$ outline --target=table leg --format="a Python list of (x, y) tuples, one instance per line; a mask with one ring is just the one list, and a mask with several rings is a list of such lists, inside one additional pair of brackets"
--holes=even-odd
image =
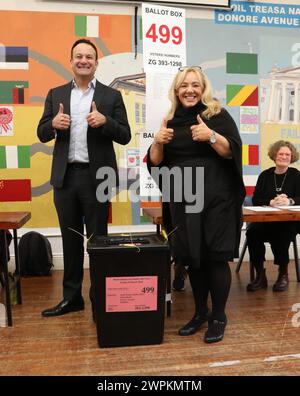
[(20, 267), (20, 263), (18, 246), (17, 231), (15, 228), (13, 231), (14, 238), (14, 242), (15, 262), (15, 268), (17, 295), (17, 304), (22, 304), (21, 284)]
[(12, 312), (10, 296), (9, 284), (8, 267), (7, 243), (6, 233), (7, 232), (3, 231), (2, 231), (4, 239), (4, 248), (2, 253), (3, 261), (3, 270), (4, 280), (5, 292), (6, 306), (7, 320), (8, 326), (12, 326)]
[(160, 231), (160, 225), (158, 224), (156, 224), (156, 231), (157, 235), (161, 235), (160, 234), (161, 229)]
[(170, 317), (171, 315), (171, 302), (172, 304), (171, 297), (171, 258), (169, 258), (168, 268), (167, 281), (166, 289), (167, 299), (167, 317)]

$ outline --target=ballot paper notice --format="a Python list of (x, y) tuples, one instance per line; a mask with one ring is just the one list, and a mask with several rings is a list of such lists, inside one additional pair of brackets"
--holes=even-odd
[(134, 276), (132, 277), (129, 276), (125, 277), (106, 277), (106, 312), (132, 312), (153, 311), (157, 311), (157, 300), (158, 276)]
[(245, 206), (244, 209), (246, 209), (257, 212), (273, 212), (280, 211), (280, 209), (276, 207), (264, 206)]

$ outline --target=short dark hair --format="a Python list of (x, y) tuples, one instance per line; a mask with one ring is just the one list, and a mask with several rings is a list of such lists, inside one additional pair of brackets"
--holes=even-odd
[(87, 39), (83, 38), (81, 38), (74, 42), (71, 49), (71, 60), (73, 56), (73, 49), (78, 45), (82, 43), (89, 45), (93, 48), (96, 54), (96, 60), (98, 60), (98, 52), (96, 47), (94, 43)]
[(279, 140), (272, 144), (269, 148), (268, 155), (271, 160), (275, 161), (278, 151), (283, 147), (287, 147), (291, 152), (291, 163), (297, 162), (299, 158), (299, 154), (296, 148), (291, 142), (282, 140)]

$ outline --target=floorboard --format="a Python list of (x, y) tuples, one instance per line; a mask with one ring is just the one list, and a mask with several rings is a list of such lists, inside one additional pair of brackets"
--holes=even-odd
[[(272, 287), (277, 275), (275, 267), (269, 262), (267, 266), (269, 289), (251, 293), (245, 291), (249, 276), (248, 265), (244, 263), (239, 275), (234, 272), (235, 264), (232, 264), (232, 286), (227, 309), (228, 323), (224, 340), (219, 343), (207, 345), (203, 342), (204, 328), (191, 337), (181, 337), (177, 335), (178, 328), (193, 316), (193, 303), (191, 290), (188, 283), (185, 292), (173, 292), (172, 316), (165, 319), (164, 343), (156, 345), (110, 348), (98, 348), (96, 328), (92, 320), (88, 296), (89, 282), (89, 275), (86, 270), (83, 291), (87, 308), (83, 311), (54, 318), (43, 318), (40, 314), (42, 310), (59, 302), (61, 298), (62, 271), (55, 271), (51, 277), (29, 278), (22, 278), (23, 306), (13, 306), (13, 327), (0, 328), (0, 362), (0, 375), (77, 376), (187, 376), (239, 376), (250, 375), (263, 376), (300, 375), (300, 328), (292, 325), (293, 305), (298, 303), (300, 313), (300, 285), (296, 281), (294, 263), (291, 262), (289, 291), (274, 294)], [(296, 324), (300, 325), (300, 316)], [(3, 292), (1, 298), (3, 302)]]

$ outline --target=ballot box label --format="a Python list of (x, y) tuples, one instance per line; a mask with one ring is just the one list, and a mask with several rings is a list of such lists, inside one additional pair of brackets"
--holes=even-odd
[(153, 311), (157, 311), (157, 298), (158, 276), (127, 276), (125, 277), (106, 277), (106, 312), (132, 312)]

